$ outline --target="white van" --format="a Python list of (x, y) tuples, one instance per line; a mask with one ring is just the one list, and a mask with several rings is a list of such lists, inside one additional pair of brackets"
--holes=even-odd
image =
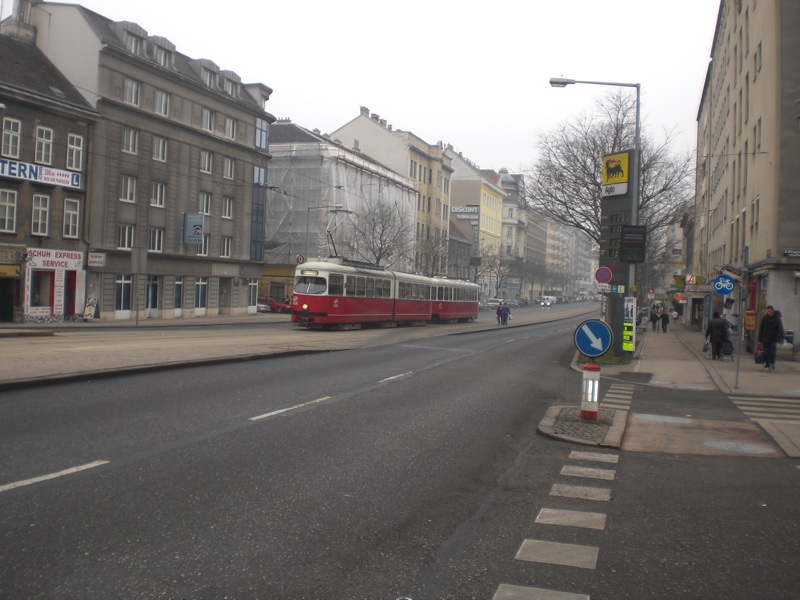
[(555, 296), (541, 296), (539, 300), (539, 305), (543, 307), (548, 307), (552, 305), (556, 304), (557, 300)]

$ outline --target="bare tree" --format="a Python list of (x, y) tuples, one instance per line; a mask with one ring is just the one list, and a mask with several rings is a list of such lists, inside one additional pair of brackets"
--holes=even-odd
[(416, 245), (416, 249), (419, 255), (419, 263), (417, 266), (417, 271), (429, 277), (435, 277), (447, 274), (447, 263), (449, 243), (446, 237), (439, 236), (435, 236), (427, 239), (417, 241)]
[(363, 208), (356, 213), (352, 230), (351, 247), (360, 259), (376, 266), (392, 267), (397, 262), (407, 263), (410, 259), (413, 236), (413, 225), (406, 219), (400, 206), (382, 199), (372, 202), (365, 203)]
[[(556, 130), (538, 135), (538, 142), (542, 155), (528, 176), (528, 194), (532, 207), (560, 223), (582, 230), (599, 245), (602, 195), (601, 182), (603, 156), (635, 147), (635, 98), (621, 90), (614, 90), (600, 100), (594, 113), (584, 113), (573, 121), (562, 123)], [(668, 225), (693, 199), (694, 160), (691, 154), (676, 156), (670, 154), (671, 133), (666, 132), (662, 143), (656, 143), (642, 132), (641, 137), (641, 152), (639, 224), (647, 226), (648, 236)]]

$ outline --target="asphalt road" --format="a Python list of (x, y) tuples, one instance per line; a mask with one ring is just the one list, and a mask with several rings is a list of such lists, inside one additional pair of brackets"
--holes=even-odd
[[(502, 585), (529, 586), (599, 598), (661, 599), (688, 598), (793, 598), (800, 586), (800, 469), (797, 461), (749, 456), (703, 456), (648, 452), (594, 451), (617, 459), (610, 481), (573, 476), (567, 468), (598, 466), (573, 454), (593, 449), (543, 438), (535, 430), (548, 406), (576, 400), (581, 377), (567, 368), (573, 354), (572, 333), (580, 319), (465, 334), (410, 338), (400, 330), (368, 347), (141, 374), (4, 392), (0, 405), (0, 599), (238, 599), (491, 600)], [(632, 412), (748, 421), (723, 394), (631, 385)], [(597, 550), (594, 568), (517, 559), (517, 554), (530, 540)], [(602, 530), (539, 523), (542, 510), (567, 510), (604, 516)], [(569, 483), (609, 491), (608, 502), (554, 495), (555, 486)], [(1, 486), (96, 461), (108, 461), (76, 473), (5, 490)], [(614, 384), (603, 380), (602, 395)]]

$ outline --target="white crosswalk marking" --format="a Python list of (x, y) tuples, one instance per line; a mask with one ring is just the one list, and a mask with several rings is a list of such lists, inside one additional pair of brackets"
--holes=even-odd
[(784, 421), (795, 422), (800, 421), (800, 399), (796, 398), (762, 397), (744, 396), (729, 396), (730, 400), (749, 417), (755, 419), (766, 419), (778, 421)]
[(613, 383), (604, 396), (599, 408), (613, 409), (626, 411), (630, 410), (631, 403), (635, 386), (630, 384)]

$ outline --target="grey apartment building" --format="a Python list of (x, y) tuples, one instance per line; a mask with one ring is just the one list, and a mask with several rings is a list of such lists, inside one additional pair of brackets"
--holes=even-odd
[(77, 298), (77, 305), (96, 303), (98, 316), (104, 320), (142, 318), (182, 318), (222, 315), (240, 315), (254, 312), (264, 256), (269, 124), (276, 120), (263, 108), (273, 90), (261, 83), (244, 84), (238, 75), (204, 58), (195, 59), (181, 54), (167, 38), (150, 34), (137, 23), (112, 21), (79, 5), (16, 0), (14, 14), (16, 36), (28, 36), (99, 114), (88, 141), (81, 240), (85, 243), (85, 298)]
[[(704, 276), (710, 283), (722, 270), (747, 276), (742, 308), (755, 311), (759, 320), (769, 303), (782, 312), (785, 329), (797, 330), (800, 323), (800, 172), (797, 161), (800, 154), (800, 34), (800, 4), (795, 0), (722, 0), (714, 33), (710, 60), (698, 114), (697, 175), (691, 262), (691, 273)], [(693, 321), (700, 317), (699, 311), (722, 310), (723, 297), (700, 289), (698, 294), (689, 289)], [(737, 308), (740, 293), (731, 294)]]

